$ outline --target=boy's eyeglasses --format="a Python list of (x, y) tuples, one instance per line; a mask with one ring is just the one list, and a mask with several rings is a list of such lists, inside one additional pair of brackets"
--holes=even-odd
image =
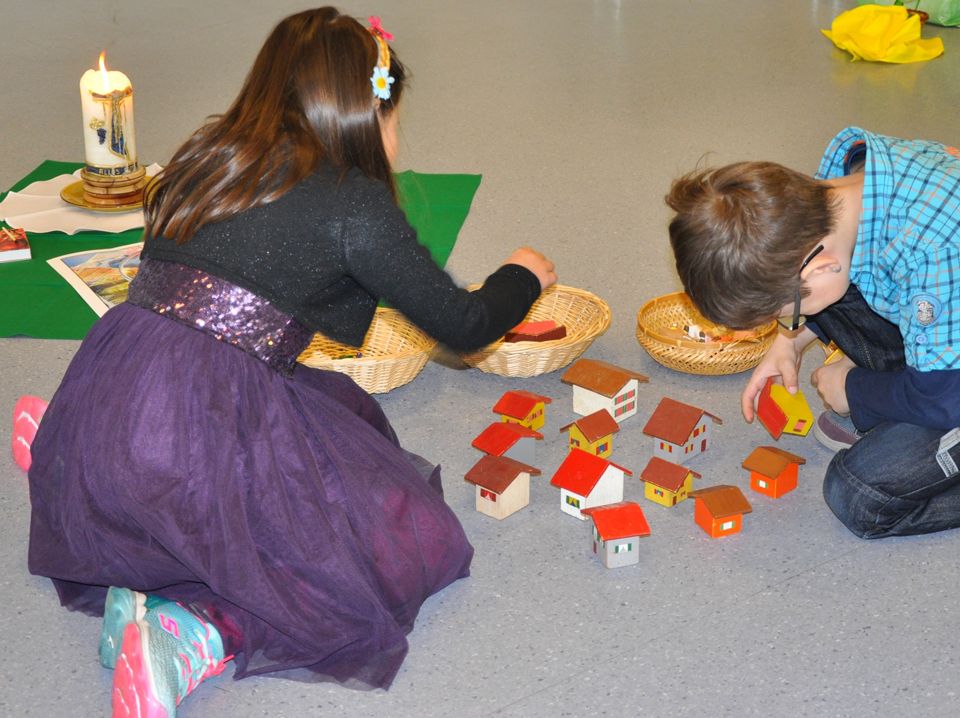
[(788, 326), (779, 317), (777, 321), (781, 326), (790, 331), (795, 332), (806, 321), (801, 322), (800, 310), (801, 300), (802, 272), (815, 257), (824, 249), (824, 245), (819, 245), (804, 261), (797, 276), (801, 276), (801, 282), (797, 285), (792, 325)]

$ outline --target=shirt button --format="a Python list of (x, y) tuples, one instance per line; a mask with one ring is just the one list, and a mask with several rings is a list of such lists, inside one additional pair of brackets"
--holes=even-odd
[(916, 344), (921, 345), (923, 345), (927, 343), (927, 337), (924, 335), (917, 335), (915, 339)]

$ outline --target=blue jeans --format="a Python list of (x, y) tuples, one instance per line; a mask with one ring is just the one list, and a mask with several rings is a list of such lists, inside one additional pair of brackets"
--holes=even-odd
[[(871, 430), (849, 449), (839, 451), (830, 463), (824, 479), (823, 492), (826, 503), (841, 522), (857, 536), (868, 539), (929, 533), (960, 527), (960, 472), (947, 477), (936, 459), (940, 439), (947, 432), (888, 420)], [(906, 367), (902, 338), (898, 328), (871, 310), (856, 287), (851, 285), (845, 296), (819, 314), (808, 317), (826, 338), (833, 340), (856, 365), (876, 371), (900, 371)], [(960, 448), (960, 443), (948, 451), (955, 462), (960, 467)]]

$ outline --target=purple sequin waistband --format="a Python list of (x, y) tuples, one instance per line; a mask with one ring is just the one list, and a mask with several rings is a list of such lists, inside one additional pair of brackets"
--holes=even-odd
[(287, 375), (292, 374), (297, 358), (310, 343), (314, 333), (255, 294), (202, 270), (172, 262), (145, 258), (141, 260), (137, 274), (129, 288), (128, 301), (205, 333), (219, 340), (236, 346), (274, 369)]

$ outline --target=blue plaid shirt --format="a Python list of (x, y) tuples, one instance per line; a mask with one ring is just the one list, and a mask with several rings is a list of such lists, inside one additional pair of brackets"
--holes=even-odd
[(857, 243), (849, 276), (872, 309), (901, 328), (908, 366), (920, 371), (960, 369), (960, 150), (933, 142), (890, 138), (850, 126), (839, 133), (825, 152), (816, 179), (835, 178), (849, 174), (851, 164), (864, 159), (864, 189)]

